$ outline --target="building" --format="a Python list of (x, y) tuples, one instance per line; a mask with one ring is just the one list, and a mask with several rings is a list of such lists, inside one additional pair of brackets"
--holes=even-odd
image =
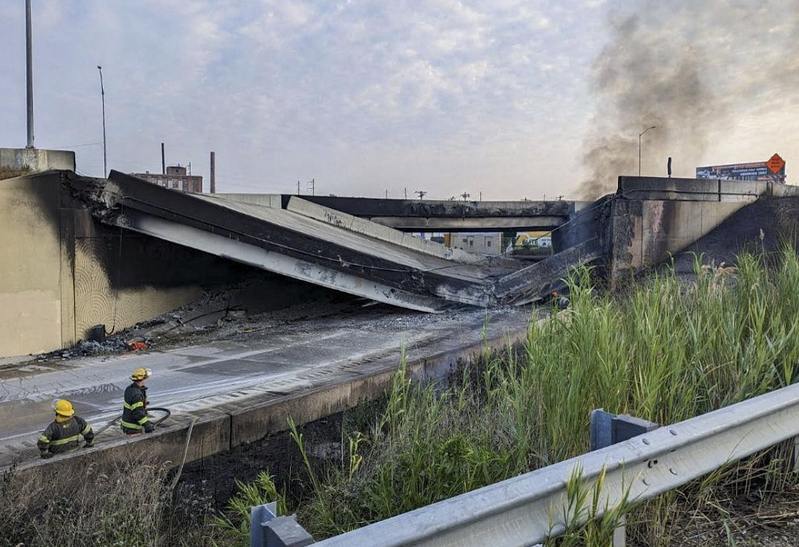
[(552, 237), (551, 232), (541, 231), (533, 231), (529, 232), (521, 232), (517, 233), (515, 239), (508, 242), (505, 252), (508, 255), (513, 255), (520, 258), (531, 257), (536, 257), (541, 258), (552, 254)]
[(444, 242), (447, 246), (478, 254), (495, 255), (502, 254), (502, 232), (491, 232), (489, 233), (449, 233), (444, 235)]
[(194, 176), (187, 173), (187, 168), (179, 165), (166, 167), (166, 174), (148, 173), (131, 173), (131, 175), (163, 187), (184, 192), (199, 193), (203, 192), (202, 176)]
[(552, 244), (551, 232), (537, 231), (529, 232), (518, 233), (514, 245), (516, 247), (528, 247), (549, 248)]

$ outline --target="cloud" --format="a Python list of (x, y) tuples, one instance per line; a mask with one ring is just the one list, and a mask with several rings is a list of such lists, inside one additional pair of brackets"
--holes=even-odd
[[(97, 175), (102, 170), (100, 96), (96, 65), (101, 64), (105, 75), (109, 164), (125, 172), (160, 168), (160, 142), (166, 142), (168, 162), (192, 163), (194, 173), (207, 174), (208, 151), (216, 150), (219, 188), (231, 190), (293, 191), (298, 179), (315, 178), (324, 193), (373, 195), (397, 194), (408, 185), (424, 185), (432, 198), (485, 189), (485, 197), (512, 198), (569, 193), (583, 177), (581, 141), (588, 151), (607, 140), (622, 147), (611, 173), (635, 168), (637, 130), (645, 118), (659, 116), (667, 130), (647, 134), (646, 165), (660, 162), (662, 154), (680, 155), (684, 166), (702, 154), (684, 155), (674, 143), (691, 143), (692, 151), (727, 142), (725, 154), (737, 153), (741, 141), (750, 142), (740, 122), (773, 117), (776, 110), (799, 119), (793, 84), (799, 72), (798, 57), (783, 54), (799, 41), (795, 20), (776, 14), (796, 12), (789, 0), (770, 0), (764, 8), (754, 1), (700, 3), (639, 0), (618, 4), (592, 0), (498, 0), (488, 3), (455, 0), (379, 2), (375, 0), (292, 1), (174, 0), (85, 0), (77, 3), (58, 0), (34, 2), (37, 146), (88, 144), (78, 149), (78, 170)], [(24, 145), (24, 57), (8, 55), (0, 61), (7, 78), (0, 78), (0, 146)], [(0, 50), (22, 52), (24, 11), (0, 2)], [(730, 135), (727, 141), (712, 136), (699, 138), (690, 128), (697, 121)], [(706, 97), (713, 97), (714, 112), (729, 111), (727, 116), (706, 114)], [(623, 24), (636, 16), (637, 26), (625, 33)], [(641, 72), (636, 54), (653, 68)], [(692, 79), (694, 88), (669, 84)], [(793, 139), (782, 139), (778, 144), (796, 147)], [(646, 85), (633, 81), (640, 73)], [(752, 28), (742, 28), (742, 16)]]

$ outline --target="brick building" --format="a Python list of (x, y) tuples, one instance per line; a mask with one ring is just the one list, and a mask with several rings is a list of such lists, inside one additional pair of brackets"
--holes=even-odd
[(202, 176), (196, 176), (187, 174), (187, 168), (182, 166), (178, 165), (166, 167), (166, 174), (154, 173), (131, 173), (131, 175), (166, 188), (172, 189), (185, 192), (202, 193), (203, 189)]

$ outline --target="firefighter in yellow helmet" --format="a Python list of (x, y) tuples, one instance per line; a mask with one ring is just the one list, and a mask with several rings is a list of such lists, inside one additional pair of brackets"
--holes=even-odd
[(123, 415), (122, 416), (121, 426), (123, 431), (126, 435), (137, 435), (143, 432), (150, 433), (154, 431), (154, 426), (149, 420), (147, 413), (147, 401), (145, 381), (152, 375), (152, 371), (148, 368), (139, 368), (134, 371), (130, 378), (133, 383), (127, 387), (124, 393)]
[(55, 413), (55, 419), (38, 438), (37, 444), (42, 458), (49, 458), (54, 455), (74, 451), (80, 447), (80, 436), (82, 435), (86, 441), (85, 448), (93, 446), (94, 434), (91, 426), (82, 418), (75, 414), (72, 404), (68, 400), (60, 399), (54, 402), (52, 406)]

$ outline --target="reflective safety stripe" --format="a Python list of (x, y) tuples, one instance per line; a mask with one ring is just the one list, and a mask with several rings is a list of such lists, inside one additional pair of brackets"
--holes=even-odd
[(126, 402), (123, 403), (124, 408), (128, 409), (129, 410), (134, 410), (136, 409), (144, 406), (144, 402), (140, 401), (131, 405)]
[(78, 442), (79, 440), (79, 435), (75, 435), (64, 439), (50, 441), (52, 446), (57, 446), (70, 443), (71, 442)]
[(87, 426), (81, 431), (81, 435), (82, 435), (86, 436), (92, 429), (90, 425), (88, 423)]
[(39, 439), (38, 437), (39, 442), (46, 443), (50, 443), (50, 439), (47, 437), (43, 435), (40, 435)]
[(121, 421), (121, 425), (124, 427), (132, 429), (142, 429), (142, 426), (140, 425), (124, 421)]
[(148, 416), (146, 416), (139, 420), (138, 421), (139, 424), (143, 424), (149, 421)]

